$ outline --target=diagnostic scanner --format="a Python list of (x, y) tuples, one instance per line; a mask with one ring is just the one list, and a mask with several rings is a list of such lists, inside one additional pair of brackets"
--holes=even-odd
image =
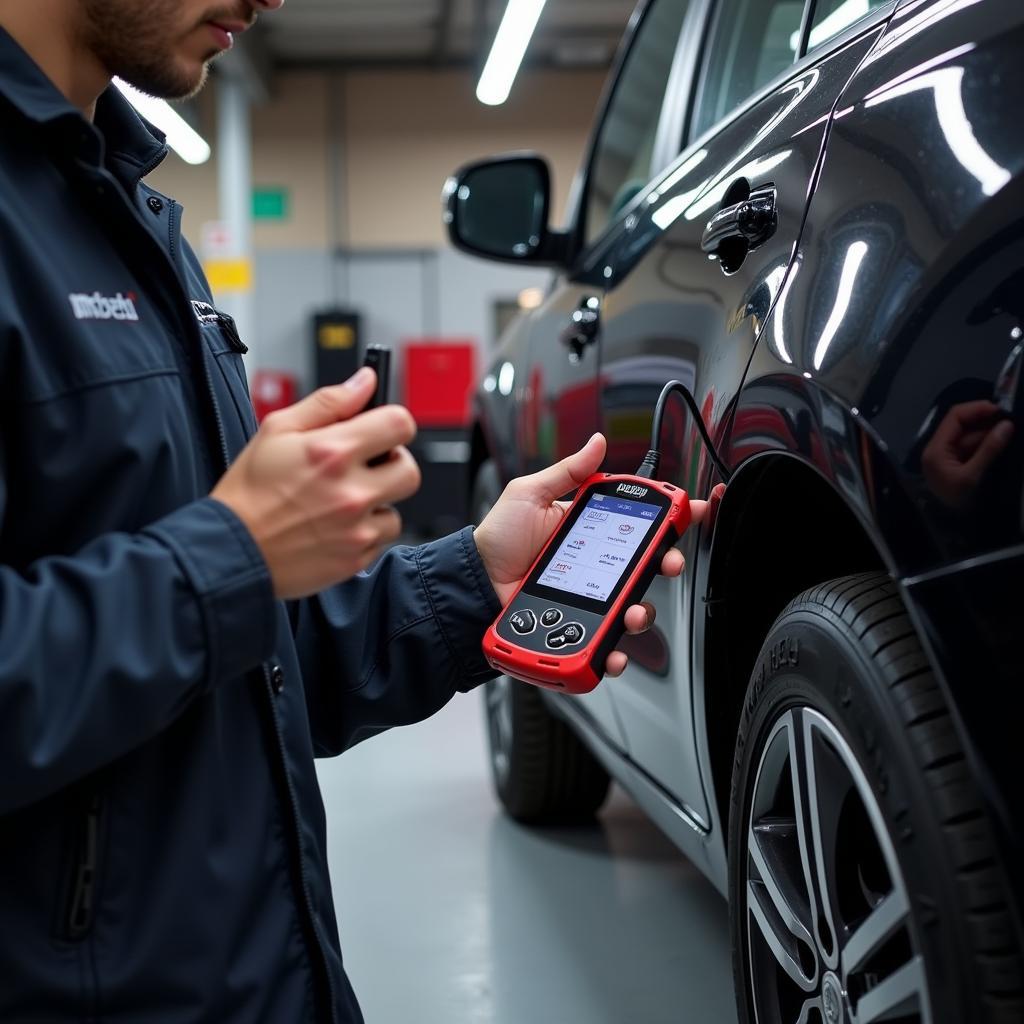
[(606, 660), (624, 634), (626, 609), (642, 600), (669, 549), (676, 544), (691, 522), (688, 494), (677, 486), (656, 480), (660, 464), (660, 437), (666, 403), (673, 392), (682, 396), (689, 408), (713, 465), (726, 483), (731, 475), (710, 436), (693, 395), (680, 381), (667, 382), (654, 409), (650, 448), (635, 475), (594, 474), (581, 486), (564, 518), (508, 604), (484, 636), (483, 652), (494, 669), (526, 682), (567, 693), (581, 694), (592, 691), (604, 676)]
[(533, 684), (568, 693), (585, 693), (594, 689), (603, 676), (606, 659), (622, 637), (626, 609), (641, 600), (660, 568), (662, 560), (691, 522), (687, 492), (672, 485), (637, 476), (600, 473), (589, 478), (578, 491), (559, 528), (555, 531), (511, 600), (487, 632), (482, 646), (485, 656), (494, 669)]

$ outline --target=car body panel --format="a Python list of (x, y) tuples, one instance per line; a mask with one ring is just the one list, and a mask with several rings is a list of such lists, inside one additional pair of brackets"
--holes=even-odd
[[(664, 382), (676, 376), (691, 388), (712, 436), (722, 437), (759, 332), (776, 299), (794, 254), (832, 110), (845, 85), (882, 31), (876, 25), (778, 85), (777, 89), (701, 140), (654, 187), (631, 217), (610, 259), (613, 273), (604, 306), (600, 378), (601, 426), (609, 439), (608, 471), (634, 473), (649, 444), (651, 413)], [(698, 761), (689, 675), (693, 591), (688, 582), (658, 579), (648, 594), (660, 611), (672, 660), (653, 671), (641, 648), (624, 675), (611, 684), (631, 757), (707, 826), (709, 815), (707, 790)], [(709, 219), (731, 202), (730, 191), (741, 180), (744, 191), (773, 184), (777, 195), (777, 228), (767, 241), (750, 251), (735, 272), (727, 273), (701, 250), (701, 238)], [(689, 416), (684, 429), (667, 438), (662, 476), (704, 498), (714, 480), (706, 451)], [(697, 560), (697, 534), (692, 532), (683, 538), (682, 551), (693, 566)]]
[[(1020, 579), (1024, 466), (1024, 417), (1020, 370), (1024, 307), (1024, 152), (1016, 126), (1024, 97), (1024, 8), (995, 0), (905, 2), (840, 101), (798, 255), (755, 354), (737, 408), (729, 444), (746, 457), (769, 451), (795, 452), (824, 472), (864, 524), (893, 575), (901, 579), (904, 595), (951, 705), (1012, 862), (1021, 860), (1019, 825), (1023, 808), (1014, 723), (998, 710), (1021, 684), (1020, 658), (1010, 647), (1012, 623), (1024, 621)], [(967, 402), (998, 399), (1016, 431), (1008, 447), (974, 485), (944, 474), (932, 443), (939, 425)], [(782, 425), (766, 430), (769, 413)]]
[[(577, 311), (588, 310), (600, 317), (609, 260), (618, 247), (627, 221), (623, 214), (583, 251), (571, 273), (557, 276), (541, 307), (527, 315), (525, 332), (519, 341), (521, 376), (516, 385), (518, 472), (536, 472), (581, 448), (598, 427), (600, 331), (593, 344), (573, 347), (564, 340)], [(570, 207), (574, 231), (578, 233), (578, 215), (586, 204), (586, 172), (591, 162), (606, 111), (614, 100), (618, 72), (629, 60), (630, 51), (650, 6), (647, 2), (637, 8), (616, 59), (616, 67), (609, 79)], [(615, 707), (615, 692), (605, 685), (590, 693), (573, 698), (585, 716), (600, 727), (604, 739), (624, 751), (628, 743)], [(687, 12), (684, 31), (700, 33), (707, 6), (706, 0), (693, 0)], [(680, 80), (682, 65), (677, 58), (672, 82), (688, 92), (689, 82)], [(502, 351), (511, 351), (507, 342)]]
[[(583, 447), (594, 431), (597, 418), (597, 385), (599, 365), (597, 343), (591, 344), (576, 352), (562, 342), (560, 335), (570, 327), (573, 314), (583, 308), (600, 309), (600, 292), (591, 286), (566, 282), (553, 290), (531, 318), (529, 346), (528, 374), (523, 386), (519, 427), (519, 447), (527, 472), (534, 472), (564, 458)], [(573, 698), (617, 748), (625, 749), (626, 741), (616, 709), (613, 693), (609, 687), (599, 686), (592, 691)]]
[[(1024, 106), (1024, 7), (995, 0), (903, 0), (882, 9), (809, 55), (689, 148), (637, 198), (578, 265), (504, 342), (499, 359), (516, 363), (516, 394), (481, 396), (481, 409), (507, 477), (566, 455), (599, 426), (609, 437), (608, 471), (633, 472), (647, 447), (651, 408), (664, 381), (674, 376), (690, 384), (729, 465), (739, 467), (716, 513), (683, 540), (689, 568), (683, 581), (660, 581), (652, 589), (660, 623), (643, 638), (626, 641), (633, 664), (627, 675), (597, 688), (607, 702), (590, 708), (573, 699), (544, 694), (660, 826), (726, 891), (722, 792), (728, 793), (728, 770), (712, 757), (709, 720), (722, 679), (710, 651), (713, 586), (754, 481), (766, 466), (784, 462), (834, 497), (873, 554), (869, 568), (885, 567), (897, 581), (950, 705), (1012, 865), (1022, 859), (1015, 716), (997, 712), (1012, 701), (1022, 678), (1012, 625), (1024, 621), (1024, 599), (1017, 584), (1024, 558), (1024, 162), (1018, 113)], [(944, 478), (927, 446), (953, 406), (993, 398), (1015, 425), (1014, 439), (972, 489)], [(701, 232), (737, 177), (778, 188), (778, 226), (774, 236), (728, 277), (699, 251)], [(687, 416), (669, 412), (664, 476), (702, 498), (716, 478)], [(574, 362), (558, 334), (583, 299), (599, 300), (601, 339)], [(784, 575), (789, 553), (780, 549), (777, 565)]]

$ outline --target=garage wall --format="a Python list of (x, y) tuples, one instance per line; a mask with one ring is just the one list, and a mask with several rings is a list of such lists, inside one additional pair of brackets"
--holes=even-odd
[(485, 107), (474, 99), (475, 80), (464, 72), (428, 73), (366, 72), (345, 76), (345, 107), (348, 227), (352, 246), (441, 245), (444, 241), (439, 216), (439, 196), (444, 181), (459, 163), (505, 151), (532, 149), (545, 154), (552, 166), (555, 190), (554, 209), (560, 222), (585, 143), (604, 76), (590, 72), (540, 72), (522, 77), (507, 104), (498, 108)]
[[(397, 346), (405, 337), (442, 336), (475, 339), (484, 358), (493, 341), (494, 302), (514, 300), (520, 289), (545, 283), (548, 273), (467, 258), (448, 247), (440, 219), (439, 193), (445, 177), (461, 162), (503, 151), (531, 148), (542, 152), (552, 163), (559, 223), (583, 149), (605, 76), (594, 72), (540, 72), (524, 75), (507, 105), (489, 109), (475, 101), (473, 76), (460, 71), (362, 71), (354, 72), (289, 72), (277, 76), (272, 101), (253, 109), (253, 185), (287, 189), (290, 205), (288, 219), (255, 224), (254, 350), (263, 366), (297, 373), (304, 388), (312, 386), (309, 320), (316, 310), (351, 306), (363, 314), (367, 341)], [(197, 243), (202, 223), (218, 218), (216, 159), (196, 169), (171, 154), (149, 181), (184, 204), (184, 232)], [(208, 139), (216, 139), (215, 83), (199, 97), (200, 127)]]
[[(288, 72), (276, 76), (274, 97), (266, 104), (253, 108), (253, 175), (255, 187), (285, 187), (293, 203), (289, 220), (277, 224), (257, 223), (255, 237), (257, 248), (302, 248), (334, 244), (351, 249), (444, 246), (438, 198), (445, 178), (460, 162), (507, 150), (536, 149), (552, 163), (557, 217), (561, 219), (605, 77), (597, 72), (542, 71), (522, 76), (510, 101), (501, 108), (486, 108), (474, 99), (474, 78), (465, 72), (363, 71), (342, 73)], [(186, 229), (197, 237), (199, 224), (217, 217), (216, 157), (199, 168), (188, 166), (172, 153), (149, 180), (186, 206)], [(215, 81), (200, 97), (200, 126), (208, 139), (216, 139)]]
[(313, 353), (309, 323), (315, 311), (335, 307), (354, 308), (362, 314), (364, 341), (391, 346), (395, 351), (409, 338), (442, 336), (477, 341), (483, 361), (494, 340), (494, 303), (514, 300), (521, 289), (546, 283), (548, 272), (510, 267), (473, 259), (451, 250), (389, 251), (371, 249), (332, 257), (323, 249), (271, 249), (256, 252), (255, 322), (259, 325), (261, 365), (296, 373), (306, 390), (312, 386)]

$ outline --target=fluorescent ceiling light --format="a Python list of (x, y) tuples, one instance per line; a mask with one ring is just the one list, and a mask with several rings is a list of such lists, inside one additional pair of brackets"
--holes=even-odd
[(114, 83), (140, 114), (165, 134), (169, 145), (189, 164), (198, 165), (206, 162), (211, 157), (211, 147), (165, 100), (155, 98), (144, 93), (115, 77)]
[(480, 102), (489, 105), (501, 105), (507, 100), (546, 0), (508, 0), (508, 4), (489, 56), (478, 84), (476, 95)]
[(840, 6), (813, 28), (809, 35), (808, 48), (810, 49), (837, 34), (870, 12), (870, 5), (869, 0), (846, 0)]
[[(832, 37), (869, 13), (871, 8), (869, 0), (845, 0), (842, 4), (813, 28), (809, 35), (808, 50), (815, 48), (818, 44)], [(795, 52), (799, 45), (800, 31), (798, 30), (790, 36), (790, 47)]]

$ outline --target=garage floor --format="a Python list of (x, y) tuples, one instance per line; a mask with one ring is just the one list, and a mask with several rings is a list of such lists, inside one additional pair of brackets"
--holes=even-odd
[(331, 867), (346, 964), (370, 1024), (734, 1024), (726, 903), (698, 872), (617, 789), (596, 825), (581, 829), (529, 831), (499, 814), (488, 784), (479, 694), (460, 697), (430, 722), (379, 737), (319, 768), (328, 814)]

